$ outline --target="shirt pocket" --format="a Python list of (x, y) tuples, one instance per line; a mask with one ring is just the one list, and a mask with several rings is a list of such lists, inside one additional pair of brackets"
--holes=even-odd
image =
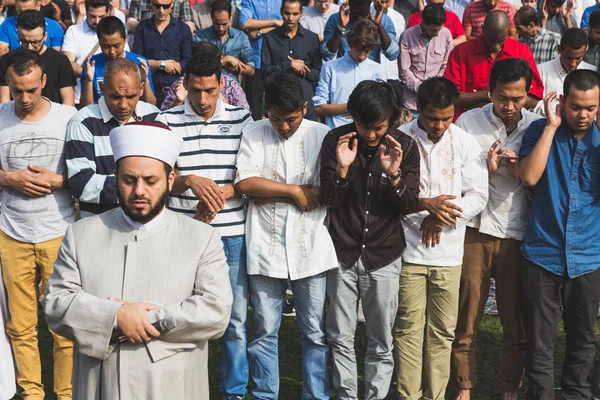
[(439, 48), (435, 48), (431, 50), (433, 51), (428, 52), (428, 54), (427, 65), (431, 67), (436, 66), (437, 66), (438, 69), (440, 64), (441, 65), (443, 61), (445, 53), (445, 49)]
[(416, 47), (418, 48), (410, 48), (408, 51), (410, 58), (412, 68), (410, 69), (419, 71), (423, 70), (423, 66), (425, 65), (425, 61), (426, 55), (422, 54), (426, 51), (426, 49), (420, 48)]
[(583, 165), (580, 182), (581, 186), (581, 190), (587, 192), (595, 192), (600, 191), (600, 163), (584, 163)]

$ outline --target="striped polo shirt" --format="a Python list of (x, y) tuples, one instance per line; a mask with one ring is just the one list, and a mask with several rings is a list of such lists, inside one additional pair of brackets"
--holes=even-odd
[[(472, 27), (471, 37), (477, 37), (481, 35), (484, 21), (487, 15), (491, 10), (487, 9), (483, 1), (479, 1), (475, 2), (471, 2), (465, 9), (463, 16), (463, 28)], [(511, 4), (502, 0), (499, 0), (498, 5), (492, 10), (500, 10), (505, 12), (508, 14), (510, 21), (510, 29), (515, 28), (514, 17), (516, 11), (515, 7)]]
[[(157, 121), (167, 124), (174, 131), (180, 134), (184, 141), (180, 155), (176, 163), (175, 168), (177, 175), (194, 175), (211, 179), (221, 186), (233, 183), (236, 175), (236, 160), (244, 127), (252, 121), (250, 113), (243, 108), (231, 106), (219, 99), (213, 117), (207, 120), (196, 114), (187, 98), (184, 104), (163, 112), (157, 117)], [(221, 210), (210, 225), (218, 229), (224, 239), (244, 235), (245, 211), (241, 197), (226, 200), (225, 208)], [(198, 203), (197, 197), (189, 189), (181, 195), (171, 195), (168, 207), (174, 211), (183, 213), (193, 217)]]

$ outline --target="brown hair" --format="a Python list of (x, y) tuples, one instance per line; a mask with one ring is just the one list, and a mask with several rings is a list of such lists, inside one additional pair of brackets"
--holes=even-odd
[(353, 24), (347, 36), (348, 44), (350, 48), (365, 49), (374, 49), (378, 44), (378, 39), (379, 39), (377, 26), (368, 18), (363, 18)]

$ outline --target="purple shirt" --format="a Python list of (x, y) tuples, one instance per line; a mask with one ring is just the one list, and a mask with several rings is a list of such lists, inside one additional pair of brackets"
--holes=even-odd
[(411, 110), (416, 110), (416, 92), (423, 81), (429, 78), (442, 76), (445, 70), (448, 59), (453, 47), (453, 41), (451, 32), (445, 27), (440, 31), (438, 35), (430, 39), (422, 32), (420, 22), (419, 24), (406, 30), (401, 34), (400, 41), (400, 55), (398, 59), (398, 67), (400, 79), (405, 83), (404, 96), (404, 106)]
[[(242, 107), (249, 111), (250, 109), (245, 93), (239, 83), (232, 78), (224, 74), (222, 75), (223, 81), (223, 86), (221, 90), (221, 95), (226, 103), (233, 106)], [(167, 110), (174, 107), (177, 103), (176, 92), (176, 86), (180, 79), (185, 78), (182, 76), (172, 84), (165, 99), (162, 104), (161, 111)]]

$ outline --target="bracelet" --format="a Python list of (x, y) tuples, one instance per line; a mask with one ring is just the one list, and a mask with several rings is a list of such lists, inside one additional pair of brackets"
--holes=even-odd
[(399, 169), (396, 175), (390, 176), (391, 175), (387, 175), (390, 180), (393, 181), (402, 177), (402, 171)]

